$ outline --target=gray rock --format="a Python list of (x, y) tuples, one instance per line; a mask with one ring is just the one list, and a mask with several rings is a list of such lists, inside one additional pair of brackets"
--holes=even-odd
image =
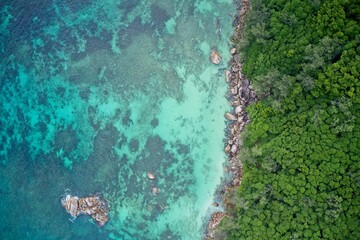
[(237, 106), (241, 104), (240, 100), (238, 99), (232, 102), (233, 107), (234, 106)]
[(232, 67), (232, 71), (234, 72), (238, 72), (239, 71), (239, 67), (238, 66), (234, 64)]
[(239, 185), (240, 184), (240, 180), (236, 178), (232, 181), (232, 186), (234, 186), (234, 187)]
[(227, 81), (228, 83), (231, 82), (231, 72), (229, 70), (225, 70), (226, 83)]
[(237, 132), (239, 128), (239, 125), (237, 124), (235, 124), (233, 128), (235, 132)]
[(236, 146), (235, 144), (231, 146), (231, 153), (235, 154), (237, 151), (237, 144)]
[(238, 116), (238, 120), (237, 118), (238, 123), (243, 123), (244, 119), (243, 115), (242, 117), (241, 115), (239, 118)]
[(212, 63), (217, 65), (220, 64), (220, 63), (222, 59), (218, 52), (216, 50), (212, 50), (210, 57), (210, 59)]
[(233, 127), (231, 130), (231, 134), (234, 135), (236, 134), (236, 131)]
[(224, 153), (229, 153), (231, 149), (231, 146), (229, 145), (227, 145), (224, 150), (226, 152)]
[(238, 93), (238, 89), (237, 85), (235, 86), (231, 89), (231, 93), (234, 95), (237, 95)]
[(237, 107), (236, 105), (235, 112), (237, 114), (239, 114), (243, 112), (244, 111), (244, 107), (242, 105), (238, 105)]
[(250, 90), (246, 87), (245, 86), (242, 90), (241, 95), (241, 97), (246, 99), (249, 98), (250, 94)]
[(245, 78), (243, 81), (243, 86), (247, 88), (248, 86), (249, 88), (250, 83), (248, 79)]
[(246, 9), (244, 6), (240, 11), (240, 16), (244, 15), (246, 13)]
[(230, 121), (236, 121), (237, 119), (235, 116), (230, 113), (227, 112), (225, 115), (226, 119)]

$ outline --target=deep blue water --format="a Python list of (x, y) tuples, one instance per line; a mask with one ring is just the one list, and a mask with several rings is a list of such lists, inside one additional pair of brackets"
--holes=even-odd
[[(223, 72), (229, 56), (232, 14), (236, 13), (232, 0), (160, 0), (106, 0), (102, 1), (48, 0), (27, 1), (23, 0), (2, 0), (0, 6), (0, 171), (2, 180), (0, 184), (0, 239), (202, 239), (205, 225), (212, 211), (219, 210), (212, 207), (215, 190), (224, 177), (223, 165), (225, 161), (223, 138), (225, 125), (223, 114), (229, 108), (224, 96), (226, 89)], [(60, 199), (66, 190), (80, 197), (99, 192), (108, 200), (110, 207), (110, 221), (100, 230), (89, 217), (81, 216), (71, 223), (68, 213), (61, 207)], [(221, 65), (213, 65), (208, 59), (212, 48), (217, 48), (223, 58)], [(150, 170), (157, 178), (151, 181), (145, 176)], [(150, 192), (154, 186), (160, 190), (156, 197)]]

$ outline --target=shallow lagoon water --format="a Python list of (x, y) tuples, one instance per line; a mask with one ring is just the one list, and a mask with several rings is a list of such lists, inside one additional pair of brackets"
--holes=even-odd
[[(26, 1), (20, 0), (1, 1), (0, 44), (0, 78), (1, 82), (0, 99), (0, 171), (2, 178), (0, 185), (0, 210), (3, 216), (0, 221), (0, 239), (201, 239), (204, 235), (204, 227), (212, 211), (215, 191), (224, 177), (223, 168), (226, 158), (223, 152), (225, 122), (223, 116), (228, 107), (225, 96), (224, 68), (229, 57), (229, 39), (232, 33), (231, 22), (235, 9), (232, 0), (204, 1), (194, 0), (174, 1), (136, 0), (130, 1), (52, 0)], [(87, 217), (81, 216), (73, 223), (68, 220), (69, 216), (60, 205), (60, 198), (66, 189), (79, 196), (100, 192), (108, 199), (110, 207), (110, 222), (101, 230)], [(212, 47), (217, 47), (223, 58), (221, 65), (214, 65), (208, 60)], [(145, 176), (149, 171), (155, 174), (156, 180), (150, 180)], [(152, 186), (160, 189), (156, 197), (151, 192)]]

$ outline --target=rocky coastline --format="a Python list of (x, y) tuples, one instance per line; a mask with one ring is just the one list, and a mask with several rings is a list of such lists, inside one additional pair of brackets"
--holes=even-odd
[[(224, 170), (232, 176), (232, 180), (220, 188), (219, 193), (225, 208), (231, 208), (231, 205), (227, 204), (225, 197), (225, 193), (231, 189), (240, 185), (242, 178), (242, 164), (238, 157), (239, 152), (242, 145), (242, 140), (240, 136), (245, 127), (250, 121), (246, 112), (246, 107), (250, 104), (258, 100), (257, 96), (250, 83), (250, 82), (242, 72), (243, 63), (241, 60), (237, 49), (234, 47), (229, 49), (232, 56), (225, 71), (225, 79), (228, 85), (228, 91), (226, 96), (232, 108), (232, 112), (226, 112), (225, 117), (227, 121), (225, 150), (224, 150), (228, 157), (229, 163)], [(235, 46), (243, 37), (243, 31), (245, 24), (245, 14), (251, 10), (250, 0), (240, 0), (241, 4), (234, 19), (234, 34), (232, 38), (233, 44)], [(210, 221), (207, 227), (207, 232), (206, 239), (214, 239), (215, 230), (226, 214), (226, 212), (218, 211), (212, 214)], [(217, 206), (218, 202), (213, 205)]]

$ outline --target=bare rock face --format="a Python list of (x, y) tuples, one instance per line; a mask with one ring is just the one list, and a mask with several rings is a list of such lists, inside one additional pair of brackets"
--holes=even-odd
[(61, 204), (72, 217), (74, 219), (81, 214), (90, 215), (98, 225), (100, 227), (104, 226), (109, 220), (108, 214), (109, 210), (108, 205), (105, 199), (98, 195), (81, 198), (68, 194), (61, 199)]
[(222, 59), (218, 52), (216, 50), (212, 50), (210, 57), (210, 59), (212, 63), (217, 65), (220, 64), (220, 63)]

